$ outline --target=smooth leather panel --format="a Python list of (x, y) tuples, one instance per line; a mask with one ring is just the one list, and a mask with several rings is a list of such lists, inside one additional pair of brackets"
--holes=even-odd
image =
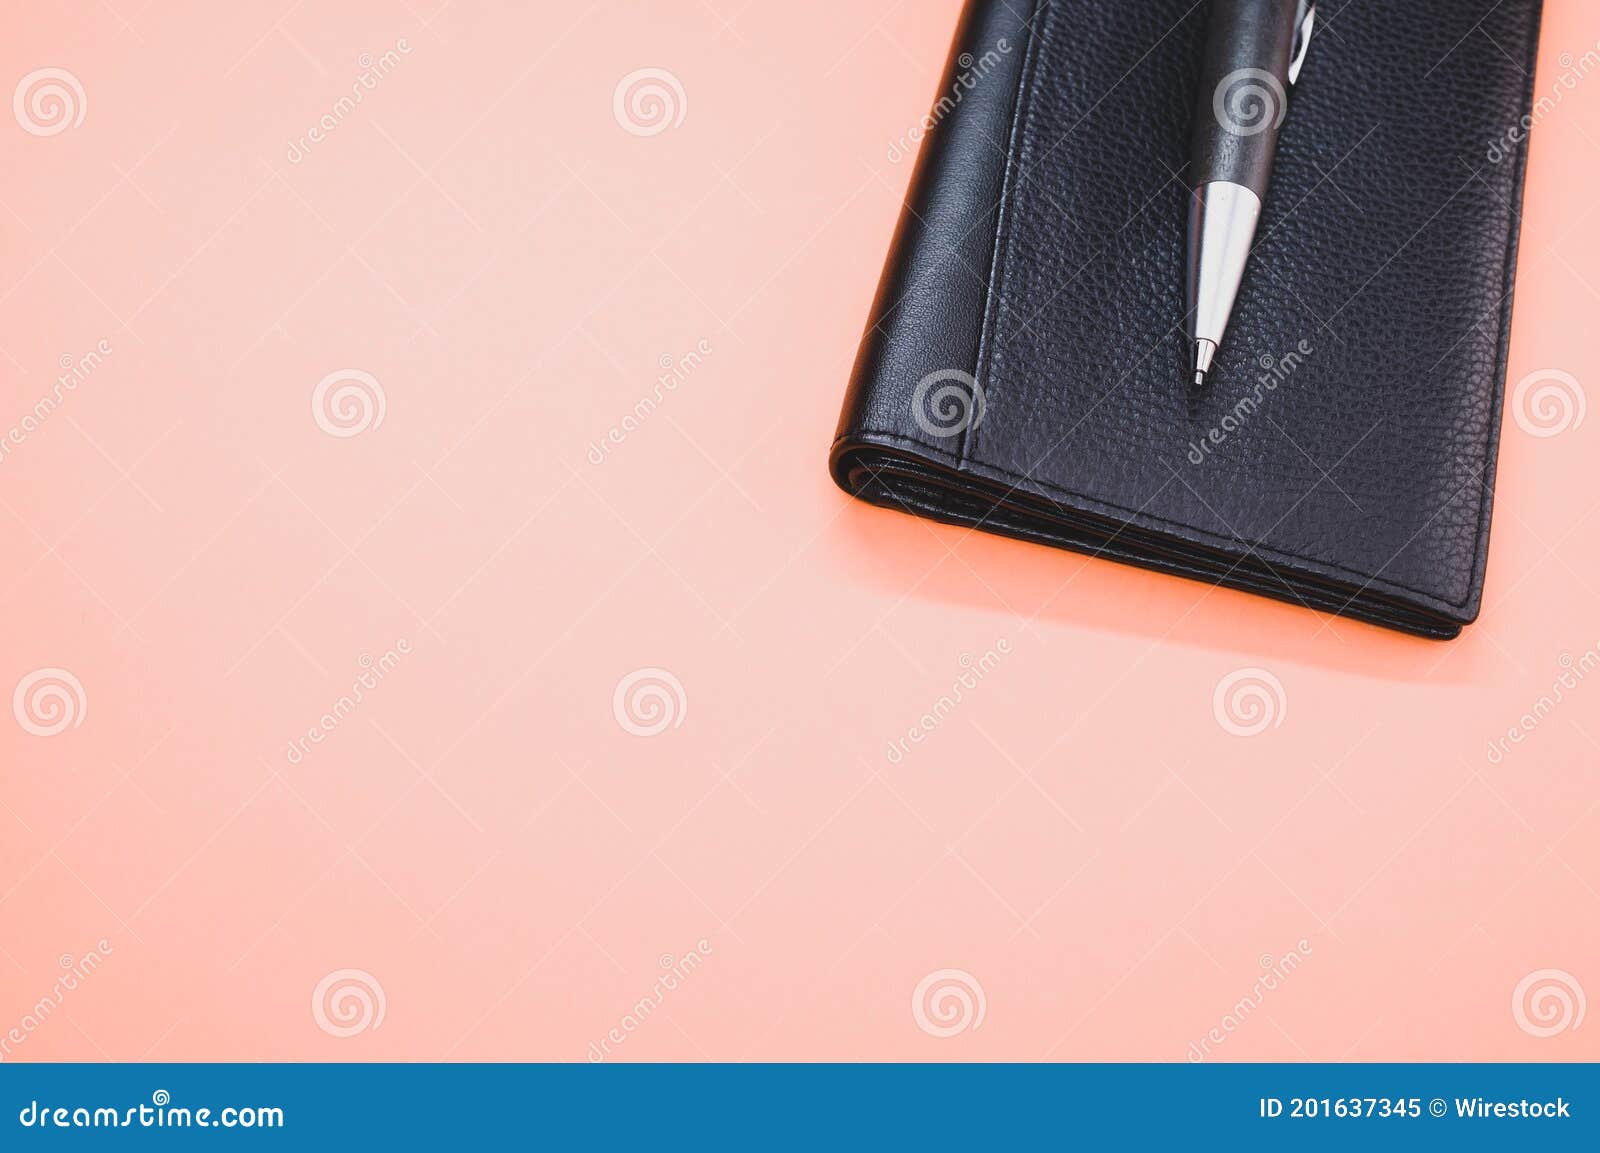
[[(940, 103), (961, 92), (960, 103), (942, 115), (923, 146), (846, 397), (839, 435), (846, 436), (851, 427), (897, 427), (909, 419), (914, 389), (929, 372), (953, 366), (970, 371), (978, 358), (984, 305), (993, 273), (999, 212), (1015, 146), (1016, 121), (1037, 5), (1031, 0), (968, 4), (953, 42), (945, 76), (928, 119), (940, 114)], [(936, 424), (929, 441), (953, 448), (961, 437), (939, 438)], [(974, 77), (979, 62), (991, 62), (980, 77)]]
[[(964, 100), (928, 137), (841, 418), (831, 466), (843, 488), (878, 503), (1274, 596), (1427, 636), (1450, 637), (1479, 612), (1493, 490), (1525, 151), (1491, 164), (1488, 149), (1529, 111), (1540, 0), (1322, 0), (1323, 31), (1292, 94), (1255, 254), (1210, 385), (1201, 392), (1186, 384), (1182, 305), (1187, 153), (1207, 6), (1188, 0), (970, 0), (945, 84), (959, 77), (962, 58), (1004, 34), (1014, 47), (978, 99)], [(917, 416), (918, 384), (951, 371), (968, 374), (982, 392), (981, 418), (952, 431)]]

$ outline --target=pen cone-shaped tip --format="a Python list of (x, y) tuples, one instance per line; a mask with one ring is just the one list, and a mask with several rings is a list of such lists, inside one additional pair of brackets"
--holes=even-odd
[(1218, 346), (1214, 341), (1203, 339), (1194, 341), (1194, 355), (1193, 359), (1194, 377), (1194, 382), (1197, 387), (1203, 386), (1211, 369)]

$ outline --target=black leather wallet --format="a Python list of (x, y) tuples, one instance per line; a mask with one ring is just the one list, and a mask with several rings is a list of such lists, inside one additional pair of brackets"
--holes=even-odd
[(1193, 388), (1183, 332), (1187, 152), (1208, 5), (1184, 0), (968, 0), (926, 135), (831, 449), (831, 473), (847, 492), (893, 508), (1263, 594), (1428, 637), (1452, 638), (1480, 612), (1508, 339), (1540, 0), (1318, 0), (1319, 28), (1291, 98), (1253, 258), (1210, 384)]

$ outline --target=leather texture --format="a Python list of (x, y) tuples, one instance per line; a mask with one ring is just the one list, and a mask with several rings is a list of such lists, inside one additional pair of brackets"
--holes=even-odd
[(1188, 154), (1209, 4), (1177, 0), (968, 0), (852, 379), (829, 463), (842, 488), (874, 503), (1254, 592), (1433, 638), (1450, 638), (1477, 617), (1482, 599), (1527, 144), (1495, 163), (1490, 147), (1529, 113), (1541, 0), (1320, 0), (1318, 32), (1290, 101), (1253, 258), (1209, 385), (1188, 385), (1183, 296)]

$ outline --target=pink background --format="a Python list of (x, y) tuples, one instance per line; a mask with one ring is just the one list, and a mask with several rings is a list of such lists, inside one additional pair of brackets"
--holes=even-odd
[[(1578, 79), (1533, 138), (1509, 383), (1568, 379), (1562, 431), (1507, 413), (1484, 615), (1457, 643), (1436, 645), (1226, 591), (911, 519), (848, 501), (824, 472), (839, 401), (911, 166), (887, 155), (927, 112), (959, 6), (957, 0), (291, 4), (80, 0), (8, 20), (0, 81), (65, 68), (84, 94), (63, 128), (0, 114), (0, 427), (13, 428), (102, 340), (110, 353), (0, 457), (0, 699), (36, 669), (71, 673), (64, 732), (24, 704), (0, 713), (0, 1039), (16, 1030), (5, 1059), (583, 1059), (615, 1028), (611, 1059), (1183, 1059), (1214, 1029), (1213, 1059), (1600, 1059), (1600, 1022), (1579, 1023), (1580, 990), (1600, 996), (1600, 674), (1578, 675), (1600, 646), (1600, 412), (1579, 422), (1576, 401), (1599, 386), (1600, 78)], [(1584, 0), (1549, 0), (1539, 72), (1543, 92), (1600, 40), (1600, 11)], [(357, 434), (311, 404), (320, 380), (352, 368), (378, 382), (384, 417)], [(669, 671), (666, 731), (638, 737), (619, 723), (613, 692), (642, 667)], [(1235, 736), (1213, 691), (1241, 668), (1267, 689), (1264, 732)], [(647, 66), (671, 72), (666, 124), (612, 107), (619, 80)], [(303, 756), (288, 751), (390, 649), (383, 678)], [(589, 454), (691, 352), (689, 369), (596, 465)], [(1497, 761), (1488, 751), (1563, 675), (1578, 682)], [(352, 108), (333, 110), (387, 51), (394, 62)], [(343, 969), (369, 1003), (313, 992)], [(57, 997), (59, 981), (105, 940), (98, 968)], [(1255, 982), (1294, 949), (1300, 965), (1259, 997)], [(1568, 999), (1513, 994), (1542, 969)], [(335, 125), (293, 162), (290, 146), (327, 115)], [(901, 757), (887, 750), (933, 711), (942, 714)], [(655, 997), (692, 949), (700, 966)]]

